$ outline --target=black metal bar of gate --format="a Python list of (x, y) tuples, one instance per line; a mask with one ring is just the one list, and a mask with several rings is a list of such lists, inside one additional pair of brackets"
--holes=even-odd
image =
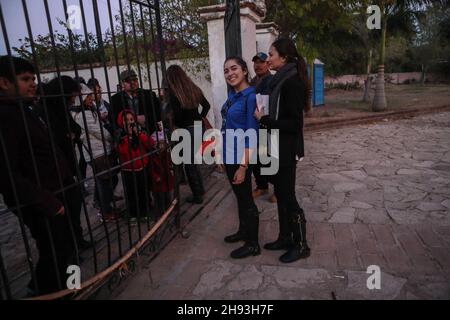
[[(170, 191), (171, 179), (178, 180), (172, 166), (164, 161), (171, 146), (167, 137), (172, 129), (164, 120), (158, 96), (166, 69), (163, 34), (159, 1), (115, 0), (103, 2), (104, 11), (97, 0), (83, 1), (68, 6), (67, 0), (39, 0), (32, 3), (23, 0), (16, 3), (23, 13), (23, 21), (16, 17), (12, 20), (0, 1), (1, 40), (5, 48), (0, 64), (6, 68), (0, 74), (14, 84), (15, 92), (0, 92), (0, 110), (2, 119), (10, 119), (11, 123), (2, 123), (0, 134), (1, 185), (0, 194), (4, 199), (4, 208), (0, 207), (0, 220), (9, 228), (0, 230), (0, 300), (33, 297), (57, 298), (69, 295), (73, 297), (87, 295), (108, 281), (110, 290), (119, 282), (124, 268), (134, 266), (133, 256), (150, 243), (148, 254), (156, 254), (168, 238), (167, 231), (181, 229), (178, 182)], [(35, 74), (37, 81), (36, 95), (27, 96), (21, 91), (22, 75), (27, 72)], [(82, 290), (73, 290), (67, 270), (68, 265), (80, 266)], [(20, 25), (24, 26), (21, 46), (14, 47), (16, 40), (11, 38), (10, 31)], [(155, 165), (165, 172), (158, 189), (151, 178)], [(163, 199), (170, 198), (170, 206), (157, 204), (154, 198), (162, 195), (153, 190), (164, 190)], [(144, 139), (155, 139), (155, 146), (150, 148)], [(136, 114), (130, 117), (123, 110), (133, 109)], [(57, 10), (65, 12), (60, 20), (56, 19)], [(55, 21), (60, 21), (61, 32), (56, 31)], [(47, 26), (46, 35), (40, 34), (43, 26)], [(71, 19), (77, 19), (75, 28)], [(30, 20), (30, 7), (34, 14)], [(13, 144), (21, 145), (19, 151)]]

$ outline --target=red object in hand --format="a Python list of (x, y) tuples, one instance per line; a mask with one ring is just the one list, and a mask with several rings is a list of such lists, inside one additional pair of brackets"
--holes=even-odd
[[(215, 143), (214, 136), (212, 139), (205, 141), (202, 142), (201, 149), (201, 154), (203, 155), (206, 149), (210, 144), (214, 144)], [(205, 131), (213, 128), (207, 118), (203, 117), (202, 120)], [(215, 153), (214, 149), (211, 153), (211, 154), (214, 158), (215, 155)]]

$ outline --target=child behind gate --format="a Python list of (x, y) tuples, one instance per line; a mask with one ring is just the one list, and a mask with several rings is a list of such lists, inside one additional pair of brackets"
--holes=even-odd
[(138, 125), (136, 115), (130, 110), (125, 110), (119, 113), (117, 121), (119, 127), (123, 129), (123, 135), (119, 142), (118, 149), (121, 165), (121, 169), (127, 203), (129, 208), (128, 215), (131, 224), (136, 224), (138, 218), (145, 219), (150, 216), (150, 207), (151, 203), (150, 199), (149, 188), (151, 181), (149, 181), (148, 166), (151, 158), (147, 154), (156, 147), (156, 143), (153, 138), (147, 135)]

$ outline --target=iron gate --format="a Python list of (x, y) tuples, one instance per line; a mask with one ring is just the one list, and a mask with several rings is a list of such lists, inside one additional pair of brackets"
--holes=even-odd
[[(10, 144), (4, 131), (0, 136), (0, 147), (4, 169), (1, 175), (4, 200), (0, 201), (0, 299), (11, 299), (29, 297), (44, 299), (65, 297), (76, 298), (88, 297), (106, 284), (111, 291), (120, 283), (121, 279), (135, 269), (137, 257), (145, 256), (150, 260), (180, 228), (179, 191), (178, 175), (167, 159), (171, 146), (168, 139), (171, 129), (166, 117), (161, 85), (165, 70), (164, 50), (159, 1), (115, 0), (62, 0), (14, 1), (14, 7), (2, 0), (0, 4), (1, 40), (14, 72), (13, 56), (22, 56), (34, 65), (37, 82), (37, 97), (31, 102), (17, 95), (13, 104), (20, 109), (25, 131), (23, 148), (28, 148), (30, 167), (35, 177), (32, 181), (37, 194), (46, 187), (40, 176), (42, 166), (33, 147), (35, 138), (34, 128), (29, 127), (28, 109), (42, 120), (47, 131), (52, 157), (47, 160), (56, 165), (55, 179), (60, 187), (51, 190), (52, 195), (61, 201), (65, 209), (64, 220), (69, 227), (70, 241), (67, 247), (73, 248), (72, 265), (81, 269), (81, 289), (67, 288), (72, 273), (61, 274), (58, 252), (60, 245), (54, 241), (58, 236), (51, 217), (44, 216), (32, 203), (23, 201), (23, 191), (16, 175), (20, 170), (15, 163), (11, 163)], [(126, 161), (110, 155), (110, 149), (117, 150), (125, 134), (118, 128), (116, 116), (111, 121), (110, 114), (116, 115), (111, 104), (107, 117), (100, 111), (101, 101), (112, 103), (115, 96), (120, 95), (120, 103), (125, 103), (126, 96), (121, 93), (136, 77), (142, 94), (130, 97), (130, 102), (144, 116), (142, 126), (149, 136), (153, 127), (156, 148), (146, 149), (137, 156)], [(37, 251), (35, 237), (48, 238), (52, 255), (49, 259), (54, 268), (58, 289), (49, 291), (39, 289), (39, 271), (35, 268), (42, 248)], [(57, 126), (68, 128), (67, 135), (75, 161), (75, 178), (68, 183), (64, 181), (61, 156), (62, 143), (54, 133)], [(76, 238), (77, 210), (71, 209), (78, 190), (82, 194), (80, 203), (82, 236), (88, 249), (83, 249)], [(81, 83), (83, 78), (98, 79), (90, 82), (90, 91), (79, 91), (73, 101), (74, 92), (67, 92), (67, 76)], [(130, 216), (130, 198), (138, 200), (139, 194), (145, 194), (145, 210), (137, 209), (137, 217)], [(101, 136), (101, 145), (96, 152), (104, 155), (102, 165), (95, 164), (94, 131)], [(20, 26), (26, 34), (18, 46), (9, 35), (9, 31)], [(116, 216), (106, 213), (104, 195), (112, 189), (115, 193), (110, 204)], [(56, 19), (60, 31), (56, 31), (55, 15), (56, 10), (64, 11), (64, 18)], [(17, 11), (19, 6), (24, 18), (10, 16), (9, 10)], [(72, 129), (76, 114), (81, 134)], [(89, 107), (86, 96), (91, 96), (96, 107)], [(47, 35), (35, 34), (46, 25)], [(132, 120), (125, 117), (124, 131)], [(134, 185), (125, 185), (125, 173), (129, 182), (131, 178)], [(104, 120), (112, 124), (111, 133), (106, 127)], [(144, 163), (141, 176), (136, 166)], [(161, 174), (155, 179), (155, 167), (159, 168)], [(99, 127), (92, 127), (90, 122), (93, 118)], [(65, 116), (54, 121), (56, 113)], [(103, 203), (98, 210), (93, 206), (99, 202)], [(97, 84), (104, 89), (101, 95), (98, 90)], [(138, 181), (142, 176), (144, 183)]]

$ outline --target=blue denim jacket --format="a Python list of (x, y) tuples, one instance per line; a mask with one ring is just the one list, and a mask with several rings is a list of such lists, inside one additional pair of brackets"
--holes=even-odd
[[(253, 149), (257, 149), (257, 142), (259, 126), (254, 114), (256, 107), (256, 96), (254, 87), (249, 87), (244, 90), (237, 93), (233, 91), (229, 91), (228, 99), (223, 106), (221, 111), (222, 117), (223, 157), (225, 164), (238, 164), (241, 162), (245, 148)], [(227, 147), (227, 140), (233, 139)]]

